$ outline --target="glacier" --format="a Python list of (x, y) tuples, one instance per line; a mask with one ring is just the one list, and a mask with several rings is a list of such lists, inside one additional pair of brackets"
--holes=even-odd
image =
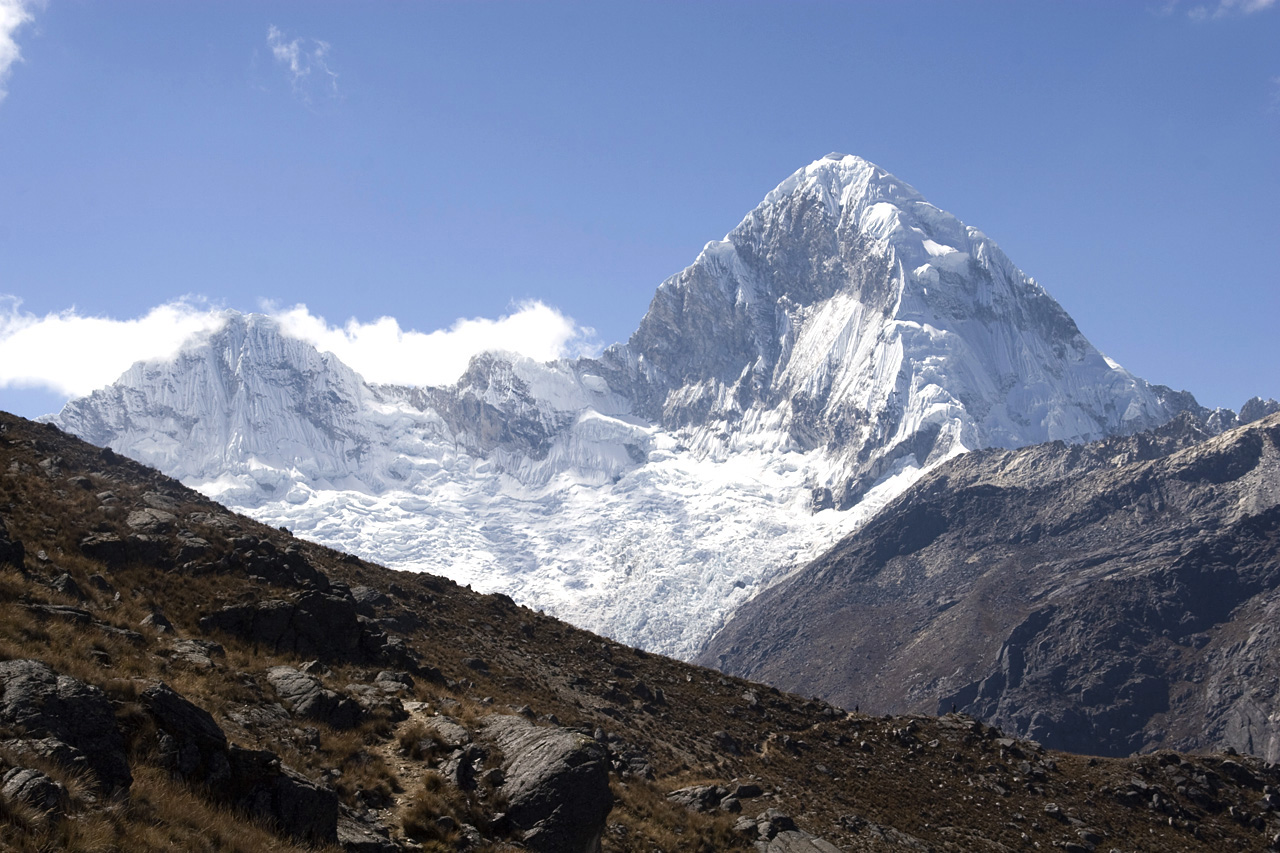
[(1046, 291), (1015, 267), (989, 237), (929, 203), (910, 186), (862, 158), (833, 153), (784, 179), (725, 239), (708, 243), (690, 266), (661, 284), (632, 337), (597, 357), (541, 363), (500, 351), (477, 357), (452, 387), (371, 384), (332, 355), (288, 335), (271, 317), (227, 311), (222, 327), (191, 339), (173, 360), (138, 363), (111, 385), (71, 402), (51, 420), (69, 432), (146, 462), (246, 515), (397, 569), (434, 572), (486, 592), (500, 592), (588, 629), (652, 651), (690, 659), (735, 608), (866, 521), (931, 467), (966, 450), (1062, 440), (1075, 443), (1149, 428), (1196, 404), (1190, 395), (1145, 383), (1099, 353)]

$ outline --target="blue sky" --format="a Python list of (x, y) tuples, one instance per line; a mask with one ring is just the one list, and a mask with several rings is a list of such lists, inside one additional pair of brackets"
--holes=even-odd
[(873, 160), (990, 237), (1064, 305), (1094, 344), (1141, 377), (1192, 391), (1204, 404), (1236, 407), (1251, 395), (1280, 397), (1276, 326), (1280, 323), (1280, 3), (1270, 0), (1122, 2), (566, 3), (108, 2), (0, 0), (0, 385), (0, 407), (32, 416), (56, 409), (71, 390), (90, 387), (126, 357), (168, 350), (214, 308), (287, 310), (317, 336), (365, 343), (370, 351), (410, 334), (430, 361), (495, 340), (536, 351), (572, 352), (627, 338), (662, 280), (689, 264), (707, 241), (720, 238), (789, 173), (834, 149)]

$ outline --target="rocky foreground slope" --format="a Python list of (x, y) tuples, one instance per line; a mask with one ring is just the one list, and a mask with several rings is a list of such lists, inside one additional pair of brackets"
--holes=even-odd
[[(1280, 760), (1280, 643), (1276, 619), (1280, 601), (1280, 413), (1212, 437), (1189, 415), (1151, 432), (1079, 446), (1051, 443), (1019, 450), (975, 452), (946, 463), (901, 496), (866, 527), (741, 610), (700, 657), (726, 670), (852, 707), (900, 712), (938, 712), (952, 705), (1010, 731), (1062, 749), (1113, 756), (1158, 749), (1234, 749)], [(1243, 409), (1247, 418), (1277, 408), (1255, 400)]]
[(1065, 850), (1275, 850), (1280, 832), (1280, 770), (1251, 756), (1160, 753), (1135, 758), (1085, 758), (1007, 736), (965, 714), (884, 716), (855, 713), (610, 642), (493, 595), (481, 595), (431, 575), (392, 572), (238, 516), (152, 470), (43, 426), (0, 414), (0, 848), (18, 850), (392, 850), (677, 851), (996, 851), (1055, 847)]

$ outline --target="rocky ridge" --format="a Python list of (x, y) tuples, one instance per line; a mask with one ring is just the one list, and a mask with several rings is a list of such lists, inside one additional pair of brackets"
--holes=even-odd
[(1261, 418), (1218, 435), (1188, 414), (1155, 431), (1083, 445), (1051, 443), (1013, 451), (979, 451), (947, 462), (903, 494), (866, 527), (740, 610), (699, 658), (730, 672), (827, 699), (845, 707), (939, 713), (954, 706), (1012, 732), (1061, 749), (1109, 756), (1161, 749), (1235, 749), (1275, 761), (1280, 755), (1275, 675), (1280, 656), (1273, 626), (1280, 585), (1280, 421), (1275, 402), (1253, 401), (1244, 411)]

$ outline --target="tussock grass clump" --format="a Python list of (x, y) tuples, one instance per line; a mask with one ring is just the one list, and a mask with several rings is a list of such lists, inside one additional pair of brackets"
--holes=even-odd
[(439, 851), (452, 850), (458, 836), (457, 827), (462, 821), (459, 817), (467, 811), (467, 805), (457, 788), (450, 785), (441, 774), (432, 769), (424, 773), (418, 789), (400, 815), (404, 832), (406, 836), (422, 844), (427, 851)]
[(615, 799), (615, 807), (610, 819), (617, 828), (609, 837), (608, 849), (622, 853), (658, 850), (698, 853), (720, 853), (724, 851), (752, 851), (754, 838), (733, 832), (734, 816), (723, 814), (700, 814), (668, 801), (663, 787), (647, 782), (614, 782), (611, 786)]
[(210, 853), (253, 853), (257, 851), (279, 851), (283, 853), (302, 853), (306, 851), (337, 851), (335, 847), (302, 846), (281, 838), (267, 826), (234, 811), (214, 805), (158, 768), (145, 767), (135, 771), (135, 778), (127, 805), (122, 811), (119, 827), (128, 843), (119, 848), (134, 851), (206, 851)]

